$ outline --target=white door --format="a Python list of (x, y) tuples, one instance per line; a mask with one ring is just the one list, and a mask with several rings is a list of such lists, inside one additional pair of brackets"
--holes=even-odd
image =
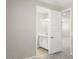
[(62, 51), (62, 44), (61, 31), (61, 16), (60, 12), (53, 11), (49, 11), (49, 23), (48, 27), (49, 25), (48, 33), (48, 37), (49, 35), (48, 40), (48, 53), (51, 54), (61, 51)]

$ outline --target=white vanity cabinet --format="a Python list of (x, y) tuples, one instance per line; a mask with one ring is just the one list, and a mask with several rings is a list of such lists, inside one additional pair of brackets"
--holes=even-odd
[(48, 49), (48, 36), (43, 34), (40, 34), (39, 37), (39, 47), (43, 47), (42, 48)]

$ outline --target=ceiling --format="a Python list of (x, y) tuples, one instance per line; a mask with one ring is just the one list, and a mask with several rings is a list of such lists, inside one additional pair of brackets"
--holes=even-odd
[(43, 7), (37, 6), (37, 12), (40, 13), (44, 14), (48, 14), (49, 10), (49, 9)]
[(71, 8), (73, 3), (73, 0), (39, 0), (39, 1), (50, 4), (50, 5), (55, 6), (59, 8), (64, 9)]

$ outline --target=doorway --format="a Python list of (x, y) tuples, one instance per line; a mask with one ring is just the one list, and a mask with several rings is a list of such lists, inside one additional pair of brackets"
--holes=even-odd
[(49, 21), (48, 16), (48, 10), (45, 8), (38, 6), (37, 7), (36, 12), (37, 10), (36, 14), (37, 12), (36, 25), (36, 54), (37, 56), (44, 55), (48, 54), (48, 19)]

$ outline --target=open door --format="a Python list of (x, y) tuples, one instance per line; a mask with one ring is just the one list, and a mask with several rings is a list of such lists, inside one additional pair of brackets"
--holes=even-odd
[(48, 24), (49, 28), (48, 33), (49, 31), (48, 36), (49, 36), (48, 39), (48, 53), (50, 54), (54, 54), (54, 53), (62, 51), (62, 44), (61, 31), (61, 13), (56, 11), (49, 11), (49, 26)]

